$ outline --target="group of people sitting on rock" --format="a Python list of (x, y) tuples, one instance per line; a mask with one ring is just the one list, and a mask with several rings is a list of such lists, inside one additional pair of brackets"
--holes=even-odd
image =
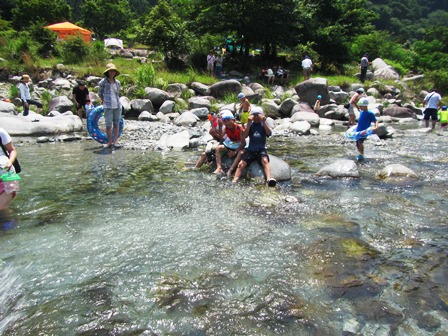
[(265, 66), (264, 66), (261, 71), (260, 78), (261, 79), (265, 82), (270, 85), (274, 85), (276, 79), (282, 85), (287, 83), (289, 79), (289, 71), (284, 69), (279, 65), (272, 68), (269, 68)]
[(266, 117), (261, 107), (257, 106), (251, 105), (243, 93), (237, 95), (241, 102), (239, 109), (240, 115), (240, 123), (237, 123), (234, 115), (231, 111), (226, 109), (222, 110), (216, 115), (210, 115), (209, 119), (211, 123), (209, 133), (216, 141), (216, 146), (206, 149), (197, 162), (195, 167), (200, 168), (203, 164), (216, 161), (216, 167), (215, 174), (225, 174), (222, 164), (221, 154), (226, 153), (229, 158), (234, 158), (231, 166), (227, 172), (227, 176), (231, 177), (234, 171), (233, 183), (237, 182), (241, 177), (245, 168), (255, 161), (257, 161), (263, 169), (267, 185), (274, 188), (278, 182), (271, 175), (271, 170), (269, 162), (269, 158), (266, 148), (266, 140), (272, 133), (270, 128), (266, 121)]

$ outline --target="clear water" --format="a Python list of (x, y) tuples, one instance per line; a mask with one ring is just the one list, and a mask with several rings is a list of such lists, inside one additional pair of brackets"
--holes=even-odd
[[(269, 189), (254, 181), (243, 181), (237, 185), (216, 178), (206, 169), (199, 171), (185, 170), (185, 162), (196, 160), (200, 152), (146, 153), (122, 149), (106, 154), (93, 142), (36, 145), (18, 148), (24, 169), (20, 193), (14, 201), (10, 212), (1, 215), (7, 224), (0, 232), (0, 335), (340, 335), (350, 333), (364, 335), (439, 335), (448, 329), (447, 250), (448, 181), (446, 149), (448, 144), (447, 135), (406, 133), (401, 137), (386, 141), (383, 147), (366, 142), (366, 163), (360, 166), (361, 179), (338, 179), (318, 178), (313, 173), (340, 158), (355, 158), (354, 143), (345, 142), (339, 134), (319, 137), (277, 138), (270, 139), (270, 151), (291, 164), (294, 179), (279, 184), (279, 188)], [(376, 178), (376, 172), (390, 163), (402, 163), (419, 174), (420, 180), (383, 181)]]

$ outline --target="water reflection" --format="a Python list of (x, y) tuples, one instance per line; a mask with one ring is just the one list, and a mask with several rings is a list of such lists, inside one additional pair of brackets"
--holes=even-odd
[[(389, 333), (431, 335), (447, 329), (446, 250), (447, 240), (447, 179), (444, 156), (435, 144), (446, 145), (446, 137), (429, 134), (416, 141), (405, 136), (388, 141), (382, 146), (366, 145), (367, 162), (360, 167), (361, 179), (332, 179), (315, 177), (313, 172), (339, 158), (352, 158), (355, 154), (354, 145), (343, 141), (340, 136), (272, 139), (269, 151), (291, 163), (294, 178), (274, 190), (246, 181), (235, 185), (203, 171), (184, 170), (186, 161), (195, 161), (199, 153), (191, 152), (165, 154), (122, 150), (106, 154), (91, 142), (22, 147), (20, 153), (24, 167), (22, 191), (13, 204), (11, 215), (16, 222), (10, 230), (0, 230), (0, 267), (3, 286), (0, 298), (0, 333), (7, 335), (47, 334), (64, 335), (160, 334), (191, 335), (272, 335), (282, 333), (298, 335), (381, 334)], [(397, 161), (415, 170), (422, 177), (416, 181), (384, 181), (376, 178), (376, 172), (386, 165)]]

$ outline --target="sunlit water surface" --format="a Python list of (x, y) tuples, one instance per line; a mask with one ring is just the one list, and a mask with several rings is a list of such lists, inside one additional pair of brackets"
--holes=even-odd
[[(237, 186), (215, 177), (206, 169), (198, 171), (185, 169), (185, 163), (196, 161), (199, 151), (161, 153), (120, 150), (105, 153), (94, 142), (62, 143), (18, 147), (24, 169), (20, 193), (13, 203), (11, 212), (2, 214), (4, 224), (0, 233), (0, 335), (276, 335), (441, 335), (448, 330), (447, 191), (447, 135), (406, 133), (379, 146), (366, 141), (366, 162), (359, 166), (361, 179), (331, 179), (314, 176), (316, 171), (340, 158), (355, 157), (354, 143), (347, 142), (338, 134), (316, 137), (274, 138), (269, 141), (270, 151), (291, 164), (293, 178), (272, 190), (255, 181), (241, 181)], [(378, 171), (390, 163), (401, 163), (419, 174), (419, 180), (385, 181), (375, 178)]]

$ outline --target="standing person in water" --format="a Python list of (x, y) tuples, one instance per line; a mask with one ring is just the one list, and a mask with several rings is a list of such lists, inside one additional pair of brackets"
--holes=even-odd
[[(0, 151), (0, 176), (9, 172), (15, 172), (13, 164), (17, 156), (17, 152), (10, 136), (3, 128), (0, 128), (0, 144), (1, 142)], [(17, 189), (9, 190), (9, 189), (4, 181), (0, 179), (0, 210), (4, 210), (7, 209), (14, 198), (18, 190), (18, 182), (14, 181), (17, 185)]]
[(268, 186), (275, 187), (277, 181), (271, 177), (271, 170), (269, 162), (269, 157), (266, 150), (266, 138), (271, 135), (271, 130), (266, 122), (266, 118), (261, 107), (254, 106), (251, 111), (247, 124), (242, 136), (244, 139), (249, 135), (249, 146), (246, 148), (242, 158), (238, 166), (234, 176), (233, 182), (236, 183), (240, 178), (244, 169), (248, 166), (255, 160), (262, 166)]
[[(104, 148), (119, 147), (116, 142), (118, 138), (119, 130), (119, 123), (121, 118), (122, 108), (119, 99), (120, 83), (116, 78), (119, 74), (119, 72), (113, 64), (108, 64), (107, 68), (104, 72), (104, 77), (99, 83), (99, 96), (103, 105), (106, 128), (106, 132), (108, 140), (107, 144), (104, 145)], [(113, 136), (112, 133), (112, 125), (113, 127)]]
[[(361, 132), (368, 129), (372, 123), (375, 123), (373, 129), (375, 133), (378, 128), (378, 122), (373, 112), (369, 111), (368, 108), (369, 103), (368, 99), (364, 98), (357, 104), (360, 108), (360, 114), (357, 127), (355, 132)], [(359, 152), (359, 154), (356, 159), (361, 162), (364, 158), (364, 146), (363, 144), (366, 138), (364, 137), (356, 140), (356, 146)]]

